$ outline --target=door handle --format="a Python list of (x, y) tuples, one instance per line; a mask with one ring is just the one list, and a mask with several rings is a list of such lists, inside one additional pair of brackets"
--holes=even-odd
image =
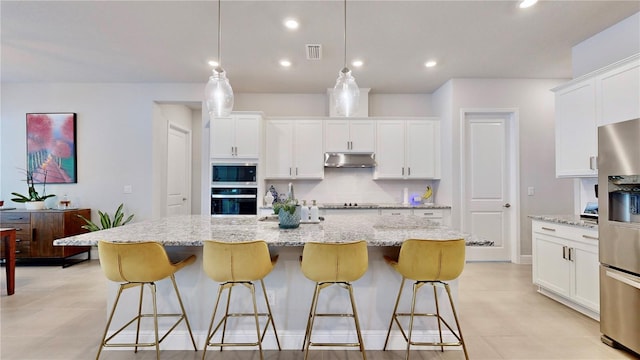
[(183, 196), (182, 201), (186, 201), (187, 199), (188, 198), (184, 197)]
[(507, 204), (503, 205), (503, 207), (508, 208), (512, 207), (511, 206), (509, 203), (505, 203)]

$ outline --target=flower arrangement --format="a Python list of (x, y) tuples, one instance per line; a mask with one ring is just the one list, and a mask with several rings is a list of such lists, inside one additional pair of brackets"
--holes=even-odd
[(283, 201), (279, 200), (273, 203), (273, 210), (276, 215), (282, 210), (283, 210), (293, 215), (295, 212), (297, 204), (298, 206), (298, 201), (295, 199), (287, 199)]
[[(21, 171), (25, 173), (28, 190), (28, 195), (23, 195), (16, 192), (10, 193), (16, 197), (11, 199), (13, 202), (20, 203), (24, 203), (42, 201), (46, 200), (48, 198), (56, 196), (55, 194), (46, 195), (46, 188), (47, 170), (27, 170), (21, 169)], [(34, 173), (38, 173), (42, 175), (43, 179), (42, 183), (43, 187), (41, 196), (35, 188), (34, 181)]]

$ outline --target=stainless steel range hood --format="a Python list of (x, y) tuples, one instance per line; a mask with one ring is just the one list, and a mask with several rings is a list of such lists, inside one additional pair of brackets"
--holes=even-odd
[(375, 157), (375, 153), (325, 153), (325, 162), (324, 166), (334, 168), (370, 168), (376, 166)]

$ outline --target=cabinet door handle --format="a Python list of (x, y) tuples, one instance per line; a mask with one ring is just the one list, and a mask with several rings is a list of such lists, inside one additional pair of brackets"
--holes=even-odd
[(599, 238), (597, 237), (586, 235), (582, 235), (583, 238), (595, 240), (599, 240)]
[(408, 176), (411, 176), (410, 166), (409, 168), (408, 166)]
[(404, 166), (403, 168), (402, 166), (402, 176), (404, 176), (405, 170)]
[(590, 162), (590, 169), (593, 170), (598, 170), (597, 161), (597, 156), (591, 156), (589, 160)]
[(17, 243), (22, 241), (22, 239), (16, 238), (15, 242), (16, 240), (16, 244)]
[(557, 230), (553, 228), (542, 227), (542, 230), (552, 231), (554, 232)]
[(567, 259), (567, 246), (563, 246), (562, 251), (562, 255), (563, 259)]
[(37, 241), (36, 232), (36, 228), (33, 228), (32, 231), (32, 241), (35, 241), (33, 242)]
[(290, 166), (289, 170), (289, 174), (291, 177), (292, 173), (292, 169)]
[(576, 249), (572, 248), (568, 248), (568, 260), (570, 261), (574, 261), (574, 250)]
[(297, 166), (295, 171), (296, 177), (298, 174), (298, 169)]

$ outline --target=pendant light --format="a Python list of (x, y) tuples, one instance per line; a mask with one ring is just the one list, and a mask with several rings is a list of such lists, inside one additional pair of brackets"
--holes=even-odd
[(347, 23), (346, 0), (344, 0), (344, 67), (340, 72), (333, 91), (334, 91), (335, 108), (337, 115), (347, 117), (352, 116), (356, 113), (358, 108), (360, 91), (350, 70), (347, 66)]
[(217, 46), (218, 56), (218, 65), (213, 69), (213, 73), (209, 78), (209, 80), (205, 88), (205, 101), (211, 121), (215, 118), (225, 117), (229, 116), (232, 110), (234, 102), (234, 96), (233, 91), (222, 65), (220, 49), (221, 45), (221, 0), (218, 0), (218, 42)]

